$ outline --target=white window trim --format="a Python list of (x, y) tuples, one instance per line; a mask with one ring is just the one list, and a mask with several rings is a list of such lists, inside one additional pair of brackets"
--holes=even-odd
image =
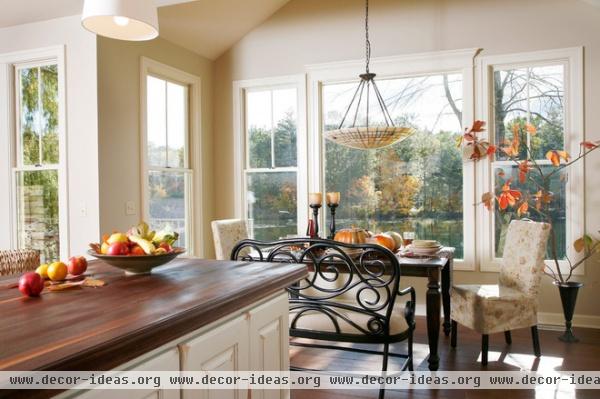
[[(302, 171), (308, 170), (307, 159), (306, 108), (306, 78), (304, 74), (267, 78), (233, 81), (233, 101), (234, 151), (234, 195), (235, 217), (239, 219), (247, 219), (246, 185), (245, 172), (247, 162), (246, 151), (246, 111), (245, 94), (247, 90), (270, 89), (281, 87), (295, 87), (297, 91), (297, 147), (298, 151), (297, 166), (291, 169), (297, 170), (297, 218), (298, 234), (303, 233), (303, 229), (309, 216), (308, 207), (308, 178)], [(285, 171), (287, 168), (277, 168), (277, 171)], [(273, 171), (268, 168), (264, 171)], [(260, 171), (258, 168), (252, 171)]]
[[(11, 187), (0, 199), (0, 211), (8, 222), (4, 228), (0, 228), (0, 243), (11, 248), (16, 248), (18, 244), (16, 213), (16, 181), (13, 176), (17, 161), (16, 157), (17, 145), (16, 140), (18, 124), (15, 120), (18, 94), (14, 92), (15, 77), (14, 72), (14, 67), (23, 64), (35, 64), (50, 61), (57, 64), (58, 74), (58, 106), (59, 162), (58, 166), (59, 182), (59, 220), (60, 258), (66, 258), (70, 253), (69, 230), (68, 168), (66, 108), (65, 46), (61, 45), (31, 50), (21, 51), (0, 55), (0, 110), (0, 137), (0, 150), (5, 161), (5, 173), (0, 176), (0, 187)], [(34, 170), (42, 170), (41, 167)]]
[[(462, 73), (463, 79), (463, 126), (471, 125), (474, 117), (474, 59), (480, 50), (476, 49), (455, 50), (377, 58), (371, 58), (371, 70), (376, 72), (379, 79), (451, 72)], [(322, 88), (325, 83), (356, 81), (364, 68), (364, 59), (307, 66), (308, 74), (308, 96), (310, 119), (308, 136), (309, 156), (308, 162), (309, 188), (310, 192), (324, 192), (324, 175), (322, 121)], [(475, 202), (475, 173), (473, 164), (465, 163), (463, 169), (463, 210), (464, 259), (455, 261), (455, 270), (475, 270)], [(324, 226), (324, 216), (322, 212), (320, 225)]]
[[(493, 130), (492, 109), (488, 102), (491, 94), (494, 67), (504, 68), (563, 63), (565, 67), (565, 93), (566, 109), (565, 132), (565, 148), (571, 155), (579, 152), (580, 142), (584, 140), (584, 92), (583, 47), (568, 48), (521, 53), (486, 56), (480, 57), (478, 61), (479, 85), (481, 92), (477, 106), (478, 119), (489, 121), (485, 135), (487, 139)], [(567, 254), (572, 261), (581, 256), (576, 254), (571, 244), (577, 238), (585, 233), (584, 194), (584, 161), (569, 167), (569, 177), (566, 188), (567, 198), (567, 227), (566, 242)], [(480, 264), (480, 271), (496, 272), (500, 271), (500, 261), (494, 254), (493, 213), (479, 205), (477, 212), (478, 225), (481, 231), (477, 232)], [(477, 168), (477, 198), (479, 199), (483, 193), (491, 191), (492, 171), (491, 162), (479, 162)], [(568, 271), (567, 261), (559, 261), (561, 271)], [(573, 272), (579, 275), (584, 274), (584, 265)], [(555, 269), (554, 262), (546, 261), (547, 265)]]
[[(201, 124), (201, 78), (146, 57), (141, 57), (140, 64), (140, 137), (141, 159), (141, 204), (142, 214), (145, 219), (149, 219), (148, 178), (147, 130), (147, 76), (154, 76), (188, 86), (189, 103), (188, 107), (189, 111), (188, 132), (186, 139), (187, 148), (188, 166), (184, 171), (191, 171), (191, 189), (186, 212), (189, 217), (189, 243), (188, 254), (200, 257), (204, 256), (203, 210), (201, 205), (196, 205), (195, 199), (201, 199), (203, 194), (202, 184), (203, 180), (201, 170), (202, 139)], [(164, 169), (173, 172), (181, 171), (177, 168)]]

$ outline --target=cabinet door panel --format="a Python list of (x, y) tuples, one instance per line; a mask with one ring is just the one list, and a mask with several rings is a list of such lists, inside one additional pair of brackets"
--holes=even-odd
[[(247, 317), (241, 316), (180, 345), (182, 371), (248, 371), (248, 324)], [(183, 399), (247, 399), (247, 392), (238, 390), (183, 390)]]
[[(289, 370), (289, 360), (288, 299), (287, 294), (282, 294), (250, 311), (250, 355), (251, 369), (258, 371), (282, 371)], [(277, 399), (289, 397), (289, 392), (284, 390), (253, 390), (252, 399)]]
[[(77, 391), (73, 391), (73, 396), (66, 396), (70, 398), (85, 399), (103, 399), (107, 398), (116, 399), (180, 399), (180, 389), (167, 389), (163, 390), (159, 389), (121, 390), (111, 390), (95, 389), (97, 390), (82, 391), (81, 395)], [(127, 370), (136, 371), (179, 371), (179, 353), (178, 348), (172, 348), (166, 352), (127, 368)]]

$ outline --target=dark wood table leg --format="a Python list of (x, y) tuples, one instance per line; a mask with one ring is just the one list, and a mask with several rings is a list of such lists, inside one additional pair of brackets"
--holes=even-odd
[(443, 325), (443, 329), (445, 336), (449, 336), (451, 329), (451, 311), (450, 292), (452, 285), (453, 263), (453, 259), (449, 258), (447, 265), (442, 269), (441, 283), (442, 297), (444, 320)]
[(426, 307), (427, 325), (428, 341), (430, 352), (428, 360), (429, 369), (433, 371), (438, 370), (439, 364), (438, 345), (439, 337), (441, 312), (440, 275), (440, 269), (436, 268), (430, 268), (428, 272), (428, 289), (426, 295)]

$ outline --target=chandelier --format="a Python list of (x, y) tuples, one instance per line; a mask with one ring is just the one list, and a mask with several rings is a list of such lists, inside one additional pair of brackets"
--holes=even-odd
[[(369, 24), (368, 19), (369, 1), (366, 0), (365, 19), (366, 72), (359, 75), (360, 81), (349, 105), (337, 129), (326, 131), (324, 134), (327, 139), (341, 145), (357, 149), (373, 149), (382, 148), (399, 142), (412, 134), (414, 129), (407, 127), (399, 127), (395, 126), (384, 100), (375, 82), (376, 74), (370, 72), (369, 67), (371, 51), (369, 36)], [(369, 108), (371, 100), (376, 102), (383, 116), (383, 123), (370, 127)], [(364, 126), (357, 126), (357, 121), (361, 105), (366, 106)], [(349, 126), (345, 125), (347, 120), (352, 122)], [(353, 108), (355, 109), (353, 114), (350, 113)]]

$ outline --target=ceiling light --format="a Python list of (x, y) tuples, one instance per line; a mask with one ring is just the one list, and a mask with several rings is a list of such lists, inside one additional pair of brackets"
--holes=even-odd
[(85, 0), (82, 15), (82, 26), (95, 34), (115, 39), (134, 41), (141, 41), (155, 39), (159, 35), (157, 8), (153, 0)]
[[(359, 75), (360, 81), (340, 124), (337, 129), (324, 132), (324, 137), (338, 144), (357, 149), (371, 149), (382, 148), (396, 143), (412, 135), (413, 129), (409, 127), (399, 127), (395, 126), (384, 100), (375, 82), (375, 74), (370, 72), (369, 67), (371, 48), (369, 38), (368, 11), (368, 0), (366, 0), (365, 25), (366, 65), (366, 73)], [(374, 102), (379, 106), (384, 124), (368, 125), (374, 121), (369, 115), (370, 102)], [(357, 125), (358, 116), (362, 105), (365, 109), (365, 125)], [(346, 120), (351, 121), (351, 125), (345, 126)]]

